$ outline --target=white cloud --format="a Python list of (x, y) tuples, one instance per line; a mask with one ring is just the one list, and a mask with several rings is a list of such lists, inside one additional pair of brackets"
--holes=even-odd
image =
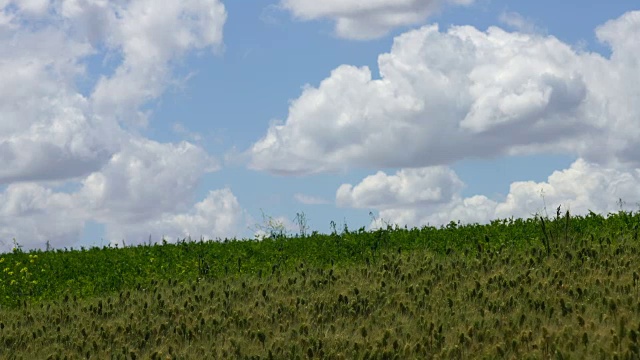
[(164, 238), (168, 241), (187, 238), (194, 240), (205, 239), (222, 239), (236, 237), (240, 235), (239, 231), (241, 227), (247, 220), (247, 215), (238, 203), (237, 199), (230, 189), (226, 188), (209, 192), (205, 199), (197, 203), (187, 211), (179, 213), (164, 213), (159, 216), (155, 216), (147, 221), (132, 223), (119, 222), (107, 228), (107, 236), (113, 244), (121, 244), (121, 239), (125, 239), (126, 244), (146, 242), (151, 235), (152, 240), (159, 241)]
[(635, 125), (640, 115), (639, 61), (636, 55), (640, 45), (632, 40), (640, 36), (640, 12), (630, 12), (596, 29), (599, 39), (613, 47), (610, 59), (593, 53), (579, 52), (554, 37), (510, 32), (492, 26), (484, 33), (470, 26), (452, 27), (443, 33), (433, 24), (397, 36), (390, 52), (379, 56), (380, 79), (374, 79), (368, 67), (339, 66), (317, 87), (307, 86), (299, 98), (291, 103), (286, 121), (269, 127), (267, 134), (250, 148), (250, 168), (282, 174), (305, 174), (350, 168), (415, 167), (448, 164), (470, 156), (481, 157), (549, 152), (563, 152), (601, 163), (621, 163), (640, 165), (640, 128)]
[(299, 193), (295, 193), (297, 194), (294, 194), (294, 199), (299, 202), (303, 204), (312, 205), (316, 205), (329, 204), (329, 201), (321, 197), (313, 196)]
[(96, 218), (107, 224), (136, 223), (152, 219), (168, 211), (184, 209), (193, 200), (192, 196), (203, 174), (217, 170), (217, 163), (203, 149), (186, 142), (175, 145), (155, 142), (150, 140), (134, 138), (123, 146), (122, 150), (114, 155), (100, 171), (90, 174), (83, 182), (82, 193)]
[(335, 21), (335, 32), (337, 36), (350, 39), (370, 39), (383, 36), (395, 28), (423, 23), (427, 18), (445, 4), (464, 5), (470, 5), (475, 0), (370, 0), (366, 1), (358, 0), (327, 0), (323, 1), (307, 0), (281, 0), (280, 6), (289, 11), (296, 18), (302, 20), (328, 19)]
[[(172, 208), (166, 211), (153, 210), (159, 213), (152, 216), (141, 216), (135, 211), (138, 205), (132, 202), (125, 204), (117, 204), (111, 208), (103, 207), (103, 215), (95, 215), (93, 205), (86, 197), (86, 189), (70, 194), (58, 192), (33, 183), (10, 184), (6, 191), (0, 194), (0, 252), (7, 252), (13, 249), (13, 239), (26, 250), (34, 248), (44, 248), (47, 243), (54, 248), (76, 245), (87, 221), (92, 220), (106, 224), (106, 238), (112, 244), (122, 245), (122, 239), (128, 246), (146, 242), (150, 236), (158, 242), (163, 238), (171, 241), (190, 237), (196, 241), (202, 237), (207, 239), (230, 238), (240, 236), (242, 227), (248, 222), (248, 216), (240, 206), (235, 196), (229, 188), (211, 191), (204, 199), (191, 206), (183, 206), (179, 209)], [(104, 210), (113, 211), (117, 208), (124, 213), (114, 218), (104, 215)], [(119, 221), (126, 214), (131, 214), (132, 218), (125, 221)], [(163, 200), (159, 195), (153, 198), (159, 202)], [(147, 206), (154, 206), (154, 202), (149, 201)]]
[(150, 233), (156, 241), (165, 236), (169, 239), (183, 238), (189, 236), (196, 239), (202, 236), (209, 238), (236, 236), (238, 224), (244, 215), (230, 189), (210, 191), (206, 198), (191, 206), (195, 199), (194, 195), (200, 180), (204, 174), (218, 169), (218, 163), (201, 148), (186, 142), (178, 144), (165, 144), (143, 139), (136, 139), (124, 147), (122, 151), (113, 156), (107, 165), (99, 171), (88, 176), (83, 182), (83, 187), (77, 194), (80, 200), (95, 221), (105, 224), (107, 238), (113, 243), (119, 243), (124, 238), (127, 244), (139, 243), (147, 240)]
[(73, 244), (69, 239), (76, 239), (81, 235), (85, 218), (82, 210), (76, 206), (77, 200), (73, 195), (62, 193), (57, 193), (40, 185), (33, 183), (10, 184), (5, 191), (0, 194), (0, 253), (13, 250), (13, 238), (26, 250), (37, 247), (44, 248), (47, 240), (51, 246), (58, 248)]
[[(551, 216), (558, 205), (574, 214), (586, 214), (589, 210), (599, 213), (619, 211), (618, 199), (622, 199), (628, 204), (637, 204), (640, 200), (640, 169), (630, 170), (607, 168), (578, 158), (568, 169), (553, 172), (546, 182), (523, 181), (512, 183), (504, 201), (493, 200), (483, 195), (478, 195), (465, 198), (461, 196), (461, 182), (452, 171), (445, 168), (434, 168), (414, 169), (412, 175), (408, 175), (406, 170), (399, 171), (396, 175), (377, 174), (373, 177), (368, 177), (355, 186), (348, 184), (343, 185), (337, 190), (336, 201), (346, 206), (379, 210), (379, 222), (387, 221), (393, 224), (415, 226), (432, 225), (437, 226), (460, 220), (465, 223), (486, 223), (494, 219), (514, 217), (528, 218), (536, 214), (545, 214), (545, 205)], [(443, 187), (452, 191), (440, 191), (441, 196), (420, 196), (420, 194), (432, 194)], [(447, 172), (449, 176), (433, 176)], [(414, 193), (415, 202), (409, 195)], [(421, 197), (428, 200), (419, 201)]]
[[(634, 11), (625, 14), (617, 19), (609, 21), (596, 29), (596, 35), (600, 41), (609, 45), (612, 50), (610, 62), (596, 56), (584, 56), (585, 69), (584, 75), (589, 85), (590, 99), (588, 106), (591, 122), (595, 124), (599, 131), (592, 139), (580, 143), (580, 153), (589, 160), (610, 161), (636, 167), (640, 167), (640, 129), (637, 125), (637, 121), (640, 117), (640, 103), (636, 100), (640, 98), (640, 60), (637, 55), (640, 50), (640, 44), (635, 40), (640, 34), (640, 11)], [(595, 71), (586, 71), (591, 68)]]
[(440, 166), (435, 167), (412, 169), (402, 169), (394, 175), (388, 175), (381, 171), (367, 177), (355, 187), (349, 184), (342, 184), (337, 191), (336, 200), (338, 206), (346, 207), (383, 209), (387, 207), (407, 206), (432, 205), (450, 201), (453, 195), (459, 193), (464, 185), (453, 171), (445, 167)]
[(88, 176), (78, 194), (88, 212), (95, 221), (105, 224), (107, 239), (114, 243), (119, 243), (124, 238), (129, 245), (146, 241), (150, 234), (157, 240), (165, 236), (169, 239), (183, 238), (189, 236), (196, 238), (203, 236), (207, 238), (235, 236), (244, 215), (230, 189), (210, 191), (205, 199), (193, 205), (195, 192), (204, 173), (216, 171), (219, 165), (216, 160), (211, 157), (201, 148), (187, 142), (176, 144), (168, 144), (140, 138), (132, 140), (123, 147), (122, 151), (114, 155), (103, 169)]
[[(175, 144), (156, 142), (127, 132), (123, 127), (144, 124), (151, 113), (144, 107), (176, 82), (172, 69), (189, 51), (222, 51), (222, 31), (226, 18), (225, 7), (217, 0), (164, 1), (160, 7), (154, 1), (60, 0), (0, 0), (0, 164), (0, 184), (9, 184), (0, 196), (0, 250), (10, 250), (13, 236), (26, 248), (43, 247), (48, 240), (55, 247), (74, 245), (81, 235), (87, 220), (105, 224), (108, 236), (126, 238), (130, 244), (138, 242), (137, 235), (155, 231), (146, 227), (155, 226), (169, 236), (200, 233), (206, 236), (227, 236), (243, 215), (230, 189), (212, 191), (198, 203), (194, 195), (203, 173), (217, 170), (218, 163), (200, 147), (187, 142)], [(108, 63), (101, 74), (87, 73), (90, 62)], [(79, 190), (56, 191), (54, 187)]]
[(22, 29), (0, 34), (0, 46), (3, 50), (0, 59), (0, 112), (0, 162), (4, 165), (0, 171), (0, 183), (38, 180), (61, 179), (83, 175), (99, 168), (118, 146), (119, 129), (113, 122), (93, 116), (90, 102), (75, 90), (74, 79), (84, 73), (84, 67), (79, 60), (92, 53), (91, 47), (86, 44), (69, 39), (63, 31), (56, 28), (47, 27), (39, 30)]
[(226, 11), (223, 5), (217, 1), (197, 0), (182, 1), (178, 0), (164, 1), (161, 7), (151, 0), (130, 2), (113, 10), (119, 15), (111, 22), (115, 32), (105, 40), (109, 49), (122, 53), (122, 62), (111, 76), (102, 76), (91, 96), (99, 112), (108, 114), (129, 121), (133, 118), (141, 125), (146, 125), (147, 115), (138, 108), (151, 99), (157, 98), (169, 83), (169, 62), (190, 50), (211, 47), (220, 48), (222, 44), (222, 31), (226, 18)]
[(17, 7), (17, 11), (27, 16), (35, 18), (41, 18), (46, 15), (49, 9), (49, 4), (50, 0), (21, 0), (19, 1), (9, 1), (9, 3), (13, 2)]
[[(122, 2), (69, 0), (64, 2), (32, 0), (17, 2), (11, 1), (1, 4), (2, 22), (9, 22), (10, 28), (0, 32), (0, 81), (3, 85), (0, 91), (0, 159), (5, 166), (0, 170), (0, 183), (71, 178), (87, 174), (101, 168), (127, 137), (117, 122), (139, 123), (146, 121), (148, 113), (142, 110), (141, 106), (160, 95), (171, 79), (170, 65), (189, 50), (220, 47), (222, 42), (222, 27), (226, 19), (225, 7), (217, 1), (194, 0), (165, 2), (159, 7), (148, 1)], [(114, 74), (103, 74), (89, 98), (83, 97), (76, 84), (86, 76), (86, 58), (92, 55), (108, 57), (113, 52), (122, 53), (122, 59)], [(32, 14), (47, 14), (48, 21), (33, 27), (29, 21)], [(100, 53), (103, 46), (110, 50), (106, 54)]]
[(175, 144), (160, 143), (142, 138), (131, 138), (120, 151), (113, 155), (104, 167), (83, 179), (78, 190), (70, 193), (58, 192), (34, 183), (11, 184), (0, 196), (0, 239), (5, 245), (0, 244), (0, 251), (10, 251), (11, 238), (15, 237), (26, 248), (43, 247), (48, 240), (53, 247), (73, 246), (83, 231), (85, 222), (91, 220), (105, 225), (106, 231), (105, 239), (120, 245), (123, 238), (128, 245), (146, 242), (150, 233), (158, 242), (164, 235), (170, 240), (187, 237), (223, 238), (236, 236), (246, 216), (230, 189), (210, 191), (204, 199), (194, 204), (194, 195), (200, 179), (204, 173), (217, 170), (217, 162), (202, 149), (186, 142)]

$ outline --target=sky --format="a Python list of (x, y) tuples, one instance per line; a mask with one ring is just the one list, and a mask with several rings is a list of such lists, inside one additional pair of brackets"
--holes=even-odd
[(271, 225), (280, 223), (292, 234), (301, 232), (295, 215), (303, 214), (310, 232), (386, 226), (439, 226), (451, 222), (486, 223), (494, 219), (552, 214), (559, 205), (575, 214), (640, 210), (640, 6), (636, 0), (599, 1), (413, 0), (262, 0), (258, 1), (166, 0), (162, 6), (151, 0), (0, 0), (0, 252), (11, 251), (17, 243), (24, 249), (131, 245), (180, 239), (254, 238)]

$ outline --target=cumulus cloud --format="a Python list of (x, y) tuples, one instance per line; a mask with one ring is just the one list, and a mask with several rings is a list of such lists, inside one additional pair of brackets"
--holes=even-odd
[[(119, 126), (120, 122), (136, 123), (145, 122), (148, 114), (140, 106), (160, 95), (170, 81), (170, 64), (190, 50), (222, 46), (222, 27), (226, 19), (225, 7), (217, 1), (194, 0), (165, 2), (160, 8), (149, 1), (124, 2), (48, 1), (5, 1), (0, 8), (0, 17), (7, 25), (0, 33), (0, 46), (3, 50), (0, 58), (0, 114), (0, 160), (5, 165), (0, 171), (0, 183), (19, 181), (56, 180), (86, 175), (102, 167), (118, 149), (127, 136)], [(89, 56), (109, 56), (118, 53), (121, 59), (113, 74), (103, 74), (88, 97), (82, 95), (77, 84), (86, 77), (86, 63)], [(45, 17), (46, 21), (29, 22), (34, 17)]]
[(70, 239), (77, 239), (81, 234), (84, 227), (85, 215), (77, 206), (77, 200), (73, 195), (64, 193), (57, 193), (48, 188), (35, 183), (10, 184), (5, 191), (0, 194), (0, 253), (13, 250), (13, 239), (26, 249), (37, 247), (44, 248), (47, 242), (53, 247), (62, 247), (70, 244)]
[(191, 200), (199, 180), (203, 174), (217, 170), (217, 162), (202, 149), (186, 142), (175, 145), (138, 138), (124, 145), (122, 150), (113, 156), (108, 163), (98, 172), (90, 174), (83, 182), (82, 194), (91, 208), (95, 217), (104, 223), (136, 223), (149, 220), (173, 209), (184, 209)]
[(395, 38), (391, 51), (378, 57), (380, 78), (374, 79), (369, 68), (344, 65), (337, 68), (317, 87), (307, 86), (299, 97), (291, 103), (286, 121), (271, 125), (266, 134), (249, 149), (251, 168), (281, 174), (306, 174), (352, 168), (420, 167), (449, 164), (467, 157), (482, 157), (549, 152), (570, 154), (600, 163), (623, 163), (640, 166), (640, 129), (635, 125), (640, 115), (639, 95), (640, 65), (636, 55), (640, 45), (633, 40), (640, 36), (640, 11), (628, 13), (599, 27), (596, 31), (598, 38), (612, 48), (609, 59), (595, 53), (580, 52), (552, 36), (505, 31), (493, 26), (483, 32), (469, 26), (454, 26), (443, 32), (434, 24), (407, 32)]
[(429, 16), (445, 5), (469, 5), (475, 0), (371, 0), (367, 1), (353, 0), (335, 0), (325, 1), (303, 0), (281, 0), (280, 7), (287, 10), (297, 19), (304, 20), (329, 19), (335, 22), (335, 32), (337, 36), (350, 39), (370, 39), (383, 36), (395, 28), (423, 23)]
[[(151, 113), (144, 107), (158, 97), (175, 81), (174, 66), (187, 53), (195, 51), (222, 51), (222, 28), (226, 20), (226, 10), (219, 0), (170, 0), (159, 6), (153, 1), (3, 0), (0, 6), (0, 124), (0, 184), (8, 184), (0, 194), (0, 250), (8, 251), (13, 237), (26, 248), (43, 247), (47, 241), (57, 247), (73, 245), (81, 235), (87, 220), (105, 224), (108, 236), (135, 243), (141, 233), (151, 231), (148, 227), (156, 226), (164, 234), (177, 237), (185, 235), (228, 236), (243, 215), (230, 189), (216, 190), (198, 202), (194, 195), (202, 174), (218, 170), (218, 162), (198, 146), (187, 142), (174, 144), (157, 142), (128, 132), (127, 127), (146, 124)], [(101, 61), (104, 65), (100, 73), (88, 73), (89, 65)], [(61, 191), (54, 188), (78, 189), (73, 191)]]
[(239, 204), (237, 199), (230, 189), (226, 188), (209, 192), (205, 199), (197, 203), (190, 210), (180, 213), (169, 212), (152, 217), (145, 221), (132, 223), (118, 222), (107, 226), (107, 236), (113, 244), (121, 243), (120, 239), (126, 239), (126, 244), (146, 242), (149, 237), (156, 241), (163, 239), (169, 241), (179, 239), (192, 238), (192, 240), (207, 239), (218, 239), (231, 238), (239, 236), (239, 230), (249, 217)]
[(163, 238), (172, 239), (189, 237), (223, 238), (237, 235), (238, 226), (245, 216), (230, 188), (212, 191), (202, 200), (192, 205), (196, 200), (194, 195), (200, 180), (204, 174), (218, 169), (218, 162), (199, 147), (187, 142), (176, 144), (162, 143), (142, 138), (135, 138), (123, 146), (100, 171), (91, 174), (83, 180), (81, 189), (76, 192), (76, 206), (86, 210), (93, 220), (105, 225), (106, 234), (105, 238), (115, 244), (120, 243), (124, 239), (128, 245), (146, 241), (150, 235), (157, 240)]
[(0, 161), (3, 165), (0, 171), (0, 184), (16, 181), (51, 180), (84, 175), (99, 168), (117, 147), (120, 134), (117, 125), (107, 120), (92, 116), (91, 103), (75, 90), (74, 79), (83, 73), (85, 66), (78, 61), (93, 52), (89, 45), (68, 38), (63, 30), (46, 26), (42, 29), (21, 29), (17, 23), (19, 19), (13, 14), (13, 31), (0, 32), (0, 46), (3, 50), (0, 59), (0, 112)]
[[(221, 2), (204, 0), (166, 1), (160, 6), (153, 0), (129, 2), (124, 6), (116, 6), (107, 22), (113, 29), (105, 43), (108, 48), (121, 54), (122, 61), (113, 74), (104, 76), (99, 80), (91, 97), (98, 111), (129, 121), (136, 118), (141, 125), (146, 124), (147, 114), (139, 109), (142, 104), (159, 96), (169, 82), (169, 62), (189, 50), (202, 49), (209, 47), (220, 48), (222, 44), (222, 31), (226, 16), (226, 10)], [(86, 7), (91, 5), (81, 4)], [(82, 11), (77, 12), (84, 15)]]
[(149, 235), (158, 241), (164, 236), (171, 240), (188, 237), (222, 238), (237, 236), (240, 225), (248, 218), (230, 189), (212, 190), (204, 199), (195, 203), (194, 193), (203, 174), (217, 170), (219, 164), (201, 148), (186, 142), (177, 144), (161, 143), (143, 138), (131, 138), (117, 153), (112, 156), (103, 168), (89, 175), (80, 181), (78, 190), (71, 192), (57, 192), (45, 186), (34, 183), (10, 184), (0, 196), (0, 241), (0, 251), (10, 251), (13, 244), (10, 240), (15, 237), (25, 248), (44, 247), (47, 241), (54, 247), (71, 246), (81, 236), (86, 221), (91, 220), (105, 225), (105, 238), (113, 244), (135, 244), (147, 241)]
[[(590, 210), (599, 213), (607, 213), (619, 210), (619, 198), (631, 205), (640, 202), (640, 189), (637, 185), (640, 181), (640, 169), (630, 170), (608, 168), (579, 158), (567, 169), (553, 172), (545, 182), (522, 181), (512, 183), (504, 201), (497, 201), (482, 195), (467, 197), (461, 196), (462, 183), (451, 169), (439, 167), (428, 167), (424, 169), (402, 170), (395, 175), (390, 175), (380, 172), (373, 176), (368, 177), (355, 186), (344, 184), (337, 190), (336, 202), (345, 206), (378, 210), (381, 221), (387, 221), (393, 224), (415, 226), (432, 225), (437, 226), (460, 220), (465, 223), (486, 223), (494, 219), (514, 217), (528, 218), (536, 214), (543, 214), (547, 205), (551, 213), (558, 205), (574, 214), (586, 214)], [(439, 189), (450, 189), (445, 191)]]
[(385, 209), (386, 207), (430, 205), (449, 202), (453, 195), (459, 193), (464, 185), (453, 171), (445, 167), (439, 166), (424, 168), (399, 170), (395, 175), (388, 175), (381, 171), (367, 177), (355, 187), (349, 184), (342, 184), (337, 191), (336, 197), (337, 205), (344, 207)]

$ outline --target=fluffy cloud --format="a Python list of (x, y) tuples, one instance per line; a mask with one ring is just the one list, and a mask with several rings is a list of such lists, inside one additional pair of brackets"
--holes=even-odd
[(281, 0), (280, 6), (291, 12), (294, 17), (301, 20), (311, 20), (327, 18), (335, 21), (335, 31), (338, 36), (351, 39), (370, 39), (383, 36), (393, 29), (399, 27), (418, 24), (424, 22), (428, 16), (432, 14), (445, 4), (470, 5), (475, 0), (371, 0), (367, 1), (355, 0), (335, 0), (325, 1), (303, 0)]
[(11, 23), (15, 29), (0, 33), (0, 46), (3, 50), (0, 59), (0, 112), (0, 161), (3, 165), (0, 171), (0, 183), (23, 181), (60, 179), (83, 175), (99, 168), (116, 148), (120, 130), (114, 123), (91, 116), (91, 103), (74, 89), (74, 79), (83, 73), (85, 67), (78, 61), (93, 52), (89, 45), (69, 39), (62, 30), (46, 26), (42, 29), (19, 29), (17, 23), (20, 19), (13, 13)]
[(18, 243), (26, 249), (37, 247), (44, 248), (47, 242), (54, 247), (62, 247), (70, 244), (69, 239), (78, 239), (84, 227), (85, 217), (81, 209), (77, 207), (78, 201), (73, 195), (62, 193), (57, 193), (43, 186), (33, 183), (10, 184), (5, 191), (0, 194), (0, 252), (11, 251), (14, 245), (12, 239), (16, 239)]
[[(195, 0), (165, 2), (160, 8), (150, 1), (123, 2), (55, 1), (29, 0), (0, 3), (0, 46), (3, 50), (0, 59), (0, 114), (0, 161), (5, 165), (0, 171), (0, 184), (18, 181), (57, 180), (89, 174), (104, 165), (127, 138), (118, 122), (144, 123), (148, 114), (141, 110), (141, 106), (160, 95), (170, 80), (170, 63), (190, 50), (221, 46), (223, 25), (226, 19), (225, 7), (217, 1)], [(87, 98), (78, 88), (79, 81), (86, 79), (86, 58), (100, 55), (104, 57), (117, 55), (122, 59), (113, 74), (103, 74)], [(32, 18), (46, 16), (47, 20), (31, 23)]]
[(47, 240), (53, 247), (70, 246), (81, 236), (86, 221), (91, 220), (105, 225), (107, 240), (114, 244), (120, 244), (123, 239), (130, 245), (147, 241), (149, 234), (157, 241), (164, 236), (172, 240), (189, 236), (212, 238), (232, 237), (238, 235), (239, 228), (248, 218), (230, 189), (210, 191), (204, 199), (194, 204), (194, 193), (203, 174), (218, 169), (217, 162), (202, 149), (186, 142), (177, 144), (161, 143), (142, 138), (131, 138), (117, 153), (112, 156), (103, 168), (89, 175), (80, 181), (78, 190), (71, 192), (57, 192), (40, 184), (30, 183), (10, 184), (0, 196), (0, 251), (10, 251), (14, 237), (26, 248), (44, 247)]
[(494, 26), (483, 32), (468, 26), (453, 27), (443, 32), (434, 24), (397, 36), (390, 52), (379, 56), (380, 79), (375, 79), (368, 68), (343, 65), (337, 68), (316, 87), (307, 86), (299, 98), (291, 102), (286, 122), (270, 125), (266, 135), (249, 149), (252, 168), (282, 174), (304, 174), (356, 167), (374, 168), (389, 167), (419, 167), (448, 164), (469, 156), (484, 157), (542, 152), (563, 152), (601, 163), (625, 163), (638, 166), (640, 130), (635, 124), (640, 114), (639, 97), (640, 63), (636, 55), (639, 45), (633, 40), (640, 36), (640, 12), (630, 12), (596, 29), (598, 38), (610, 46), (613, 51), (609, 59), (594, 53), (579, 52), (554, 37), (505, 31)]
[(113, 243), (120, 243), (124, 239), (128, 245), (146, 241), (150, 234), (156, 241), (164, 237), (173, 240), (177, 238), (191, 237), (223, 238), (237, 235), (238, 226), (246, 217), (230, 189), (213, 190), (202, 200), (192, 205), (195, 200), (194, 195), (200, 180), (204, 174), (218, 169), (217, 161), (210, 156), (201, 148), (187, 142), (177, 144), (161, 143), (137, 137), (124, 145), (122, 150), (113, 156), (107, 164), (99, 171), (91, 174), (83, 180), (81, 189), (76, 192), (76, 206), (83, 209), (93, 220), (105, 225), (106, 238)]
[[(166, 236), (188, 235), (223, 236), (233, 235), (234, 227), (244, 216), (229, 188), (213, 191), (198, 203), (194, 195), (200, 178), (205, 173), (217, 170), (217, 162), (201, 148), (188, 142), (176, 144), (156, 142), (128, 132), (126, 127), (146, 124), (150, 114), (144, 107), (163, 93), (174, 80), (173, 67), (189, 51), (222, 50), (222, 31), (226, 18), (225, 7), (217, 0), (170, 0), (159, 6), (153, 1), (16, 0), (0, 0), (0, 115), (0, 184), (9, 184), (0, 194), (0, 251), (10, 250), (13, 236), (26, 248), (43, 247), (48, 240), (55, 247), (74, 245), (89, 220), (105, 224), (109, 240), (120, 241), (123, 237), (131, 244), (154, 226)], [(95, 82), (96, 74), (87, 72), (92, 63), (101, 61), (103, 65)], [(78, 189), (72, 192), (58, 189)]]
[(98, 172), (90, 174), (83, 182), (82, 194), (95, 217), (104, 223), (136, 223), (150, 220), (168, 211), (184, 209), (193, 200), (192, 196), (203, 174), (217, 170), (217, 163), (202, 149), (186, 142), (177, 145), (160, 143), (145, 139), (132, 139)]
[[(218, 49), (222, 43), (222, 29), (226, 19), (226, 11), (223, 5), (217, 1), (199, 0), (177, 1), (164, 1), (161, 7), (153, 0), (128, 2), (125, 6), (117, 6), (107, 22), (114, 30), (106, 40), (108, 48), (121, 54), (122, 61), (113, 75), (101, 77), (91, 96), (99, 112), (114, 115), (121, 119), (137, 119), (142, 125), (146, 123), (146, 114), (138, 108), (146, 102), (159, 96), (169, 82), (169, 62), (189, 50), (202, 49), (213, 46)], [(82, 3), (85, 8), (92, 6)], [(84, 15), (82, 11), (75, 12)]]
[(347, 207), (384, 209), (388, 207), (431, 205), (448, 202), (456, 194), (460, 192), (463, 186), (462, 182), (453, 171), (444, 166), (413, 169), (402, 169), (394, 175), (388, 175), (381, 171), (367, 177), (355, 187), (349, 184), (343, 184), (337, 191), (336, 198), (338, 206)]
[(164, 238), (169, 241), (191, 237), (195, 241), (202, 237), (206, 239), (220, 239), (237, 237), (241, 226), (248, 220), (248, 216), (239, 204), (237, 199), (230, 189), (224, 189), (210, 191), (205, 199), (197, 203), (188, 211), (181, 213), (166, 213), (153, 217), (146, 221), (132, 223), (120, 222), (107, 226), (107, 235), (113, 244), (121, 243), (120, 239), (126, 239), (126, 244), (146, 242), (151, 235), (152, 241), (159, 241)]
[(589, 210), (599, 213), (605, 213), (619, 210), (618, 200), (622, 199), (629, 204), (636, 204), (640, 199), (640, 189), (637, 185), (640, 181), (640, 170), (628, 170), (608, 168), (578, 158), (568, 169), (553, 172), (545, 183), (529, 181), (512, 183), (504, 201), (496, 201), (480, 195), (465, 198), (461, 196), (461, 182), (452, 171), (441, 167), (430, 167), (421, 169), (401, 170), (395, 175), (387, 175), (381, 172), (366, 178), (355, 186), (348, 184), (342, 185), (338, 190), (336, 196), (337, 203), (344, 206), (379, 210), (380, 219), (399, 225), (420, 226), (429, 224), (437, 226), (459, 220), (465, 223), (485, 223), (498, 218), (521, 217), (526, 218), (538, 214), (543, 214), (546, 205), (551, 213), (559, 205), (575, 214), (586, 214)]

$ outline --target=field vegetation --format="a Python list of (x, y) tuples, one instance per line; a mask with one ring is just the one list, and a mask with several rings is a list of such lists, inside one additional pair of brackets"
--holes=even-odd
[(452, 222), (446, 227), (400, 228), (391, 226), (373, 231), (343, 229), (327, 234), (288, 236), (276, 234), (263, 240), (187, 241), (131, 247), (22, 252), (18, 246), (12, 253), (0, 255), (0, 358), (17, 359), (213, 359), (228, 358), (251, 359), (465, 359), (470, 358), (493, 359), (635, 359), (640, 358), (640, 244), (638, 237), (640, 214), (622, 211), (606, 215), (573, 216), (558, 209), (555, 217), (497, 220), (487, 225), (464, 225)]

